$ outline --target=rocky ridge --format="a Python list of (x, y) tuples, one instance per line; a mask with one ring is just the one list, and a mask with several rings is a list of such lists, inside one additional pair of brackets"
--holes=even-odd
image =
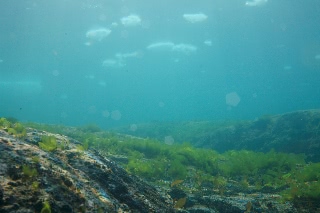
[[(42, 212), (44, 201), (48, 202), (52, 212), (174, 212), (170, 198), (162, 193), (154, 187), (146, 183), (137, 177), (129, 175), (126, 171), (115, 163), (101, 156), (97, 151), (93, 150), (85, 152), (77, 150), (76, 146), (78, 142), (64, 136), (45, 132), (28, 129), (27, 137), (23, 140), (15, 138), (3, 130), (0, 130), (0, 177), (1, 181), (0, 190), (0, 213), (13, 212)], [(60, 144), (68, 144), (65, 149), (52, 152), (46, 152), (39, 148), (37, 145), (42, 135), (53, 135)], [(35, 171), (33, 174), (29, 171)]]
[[(101, 155), (99, 150), (90, 149), (86, 151), (79, 149), (80, 142), (63, 135), (27, 128), (27, 136), (20, 139), (11, 135), (4, 129), (0, 130), (0, 213), (26, 212), (37, 212), (166, 212), (180, 212), (201, 213), (212, 212), (216, 213), (259, 212), (289, 212), (293, 213), (300, 212), (315, 212), (314, 205), (310, 211), (302, 205), (298, 206), (291, 202), (281, 202), (276, 191), (266, 189), (262, 192), (246, 190), (242, 193), (237, 187), (238, 184), (228, 184), (224, 192), (212, 192), (212, 186), (204, 186), (201, 191), (186, 190), (184, 187), (192, 189), (186, 182), (183, 188), (178, 185), (169, 187), (170, 183), (163, 187), (149, 184), (140, 178), (128, 173), (114, 161)], [(50, 136), (56, 139), (60, 147), (53, 151), (45, 151), (38, 146), (43, 136)]]

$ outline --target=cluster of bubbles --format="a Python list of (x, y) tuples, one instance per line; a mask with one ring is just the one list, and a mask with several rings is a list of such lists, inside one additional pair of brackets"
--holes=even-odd
[[(146, 47), (147, 50), (166, 51), (170, 51), (187, 55), (193, 53), (198, 49), (196, 45), (185, 43), (180, 43), (176, 44), (170, 41), (163, 41), (159, 42), (152, 43)], [(112, 32), (112, 28), (117, 27), (119, 24), (116, 22), (112, 22), (109, 28), (102, 27), (98, 28), (91, 29), (86, 32), (86, 37), (88, 40), (84, 45), (90, 46), (96, 42), (100, 42), (107, 38)], [(113, 57), (105, 59), (102, 63), (102, 66), (108, 68), (120, 68), (126, 66), (126, 58), (135, 58), (141, 56), (141, 54), (138, 50), (133, 52), (125, 53), (118, 53)], [(122, 26), (130, 28), (130, 27), (145, 26), (150, 22), (143, 21), (139, 15), (135, 14), (130, 14), (130, 15), (120, 18), (120, 22), (119, 22)], [(189, 23), (193, 24), (203, 22), (207, 20), (208, 16), (203, 13), (191, 13), (189, 14), (183, 14), (182, 18)], [(203, 45), (210, 46), (212, 45), (211, 40), (205, 40)], [(121, 34), (122, 37), (126, 37), (127, 32), (125, 29)]]
[[(198, 47), (192, 44), (186, 43), (175, 43), (171, 41), (158, 41), (150, 44), (146, 46), (146, 50), (153, 52), (171, 52), (180, 53), (185, 55), (189, 55), (197, 51)], [(103, 67), (112, 69), (119, 68), (126, 66), (126, 62), (128, 58), (139, 58), (142, 54), (138, 50), (133, 52), (121, 53), (117, 53), (112, 57), (105, 59), (102, 63)], [(119, 25), (117, 22), (113, 22), (110, 26), (110, 28), (100, 28), (92, 29), (86, 32), (86, 38), (90, 40), (85, 44), (89, 46), (95, 42), (100, 42), (109, 36), (112, 32), (111, 28), (117, 27)], [(142, 26), (142, 20), (140, 16), (136, 14), (130, 14), (130, 15), (120, 18), (120, 24), (125, 27), (135, 27)], [(208, 16), (203, 13), (187, 13), (182, 15), (182, 17), (187, 23), (192, 24), (196, 24), (204, 22), (208, 20)], [(226, 95), (226, 105), (230, 107), (236, 107), (241, 100), (239, 96), (236, 92), (232, 92)], [(111, 113), (107, 110), (102, 112), (102, 117), (110, 117), (114, 120), (120, 120), (122, 116), (119, 110), (112, 111)], [(252, 0), (245, 3), (246, 6), (260, 6), (266, 3), (268, 0)], [(166, 136), (165, 139), (165, 143), (171, 145), (175, 140), (170, 136)], [(212, 46), (212, 42), (209, 38), (202, 43), (207, 46)], [(134, 123), (130, 127), (130, 131), (136, 131), (137, 127)], [(165, 103), (160, 102), (158, 107), (163, 107)], [(105, 86), (106, 82), (99, 82), (99, 85)], [(53, 75), (60, 75), (57, 73)]]
[[(118, 27), (120, 25), (129, 28), (143, 26), (143, 23), (148, 21), (143, 21), (139, 15), (135, 14), (131, 14), (120, 18), (119, 22), (112, 22), (109, 29), (104, 27), (92, 29), (86, 32), (86, 37), (89, 41), (85, 44), (89, 46), (96, 42), (100, 42), (107, 38), (112, 32), (112, 28)], [(150, 52), (169, 52), (180, 53), (185, 55), (189, 55), (194, 53), (198, 50), (198, 46), (188, 43), (175, 43), (169, 40), (161, 41), (151, 43), (146, 46), (146, 50)], [(112, 68), (110, 69), (125, 67), (127, 59), (132, 58), (138, 58), (142, 56), (141, 51), (132, 51), (134, 52), (117, 53), (112, 57), (106, 59), (102, 62), (102, 66), (106, 68)], [(208, 21), (208, 17), (206, 14), (199, 12), (201, 13), (186, 13), (181, 16), (187, 23), (192, 24), (197, 24)], [(240, 96), (236, 92), (232, 92), (225, 95), (225, 101), (226, 105), (230, 108), (238, 106), (241, 100)], [(120, 120), (122, 116), (119, 110), (115, 110), (111, 112), (106, 110), (102, 112), (102, 117), (110, 117), (114, 120)], [(250, 0), (245, 2), (245, 6), (252, 7), (262, 6), (267, 4), (268, 0)], [(165, 144), (172, 144), (175, 140), (170, 136), (165, 136)], [(209, 38), (202, 43), (208, 47), (212, 46), (212, 42)], [(137, 125), (133, 123), (130, 127), (130, 131), (137, 131)], [(286, 65), (282, 68), (285, 70), (290, 70), (292, 69), (291, 65)], [(60, 72), (56, 70), (52, 72), (54, 76), (58, 76)], [(315, 60), (320, 60), (320, 54), (314, 56)], [(98, 85), (105, 86), (105, 82), (101, 81)], [(163, 107), (164, 103), (159, 101), (159, 107)], [(127, 31), (122, 31), (122, 36), (126, 36), (125, 35)], [(256, 93), (252, 96), (256, 99)], [(87, 77), (91, 79), (91, 76)], [(104, 19), (106, 17), (101, 17)]]
[[(90, 46), (94, 43), (96, 42), (100, 42), (110, 35), (112, 31), (111, 28), (113, 27), (117, 27), (118, 25), (118, 23), (116, 22), (112, 22), (110, 28), (100, 27), (91, 29), (86, 32), (86, 37), (88, 40), (85, 44), (85, 45)], [(124, 17), (123, 16), (120, 20), (121, 24), (125, 27), (132, 27), (141, 25), (141, 19), (138, 15), (132, 14), (131, 15)]]

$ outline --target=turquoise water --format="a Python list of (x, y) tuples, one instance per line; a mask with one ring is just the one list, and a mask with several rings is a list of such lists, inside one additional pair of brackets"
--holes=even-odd
[(88, 0), (84, 1), (72, 0), (40, 1), (0, 1), (0, 116), (11, 116), (23, 121), (31, 121), (71, 125), (83, 125), (89, 123), (95, 123), (105, 128), (123, 125), (129, 125), (153, 121), (217, 120), (232, 119), (253, 119), (265, 114), (275, 114), (304, 109), (320, 108), (320, 2), (316, 0), (303, 1), (297, 0), (255, 0), (250, 1), (234, 0), (198, 0), (154, 1), (146, 0), (100, 1)]

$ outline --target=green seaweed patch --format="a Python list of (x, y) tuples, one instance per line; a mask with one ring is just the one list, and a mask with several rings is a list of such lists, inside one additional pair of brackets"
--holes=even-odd
[(16, 137), (21, 138), (25, 138), (27, 134), (26, 135), (26, 130), (25, 128), (21, 123), (17, 122), (13, 123), (8, 120), (9, 119), (4, 118), (0, 118), (0, 128), (1, 128), (5, 129), (8, 133)]
[(33, 156), (31, 159), (33, 163), (39, 163), (40, 161), (40, 157), (38, 156)]
[(27, 177), (28, 178), (32, 178), (38, 175), (38, 173), (36, 169), (31, 167), (27, 165), (23, 165), (22, 168), (23, 175)]
[(16, 123), (13, 125), (13, 129), (14, 129), (16, 133), (14, 135), (18, 137), (19, 138), (25, 138), (27, 134), (26, 135), (26, 130), (24, 126), (20, 123)]
[(51, 207), (48, 201), (44, 201), (43, 206), (42, 210), (41, 208), (41, 213), (51, 213)]
[(9, 128), (11, 125), (10, 121), (9, 121), (5, 118), (1, 117), (3, 118), (0, 118), (0, 127), (3, 128)]
[(38, 191), (39, 187), (39, 182), (38, 181), (34, 181), (34, 183), (33, 181), (31, 187), (33, 191)]
[(41, 141), (40, 143), (39, 141), (39, 147), (44, 150), (47, 151), (51, 152), (52, 151), (56, 150), (58, 146), (57, 143), (56, 138), (53, 136), (42, 136)]
[[(150, 181), (161, 183), (166, 183), (167, 181), (186, 180), (185, 184), (181, 184), (181, 187), (192, 187), (192, 190), (202, 190), (202, 187), (211, 188), (213, 193), (223, 194), (228, 188), (230, 184), (234, 189), (243, 192), (248, 192), (248, 190), (268, 190), (279, 193), (283, 196), (284, 200), (314, 199), (320, 199), (320, 185), (319, 180), (320, 174), (320, 164), (305, 164), (305, 156), (294, 154), (280, 153), (273, 150), (265, 153), (245, 150), (235, 150), (219, 153), (213, 150), (198, 148), (193, 147), (190, 143), (168, 145), (162, 142), (148, 138), (141, 138), (104, 131), (99, 131), (88, 129), (75, 128), (58, 126), (43, 126), (53, 130), (57, 133), (63, 134), (82, 142), (77, 148), (80, 153), (89, 148), (98, 150), (100, 154), (108, 156), (124, 156), (127, 160), (118, 161), (126, 170)], [(267, 117), (262, 119), (255, 123), (255, 129), (268, 129), (273, 120), (271, 120)], [(52, 146), (50, 140), (45, 138), (38, 144), (46, 149), (48, 145), (55, 150), (57, 146), (55, 141)], [(6, 123), (3, 119), (1, 123)]]
[(302, 199), (311, 200), (319, 200), (320, 198), (320, 163), (312, 163), (314, 164), (309, 164), (300, 170), (294, 172), (294, 173), (285, 176), (286, 180), (289, 184), (289, 188), (283, 192), (283, 199), (286, 200), (304, 200)]

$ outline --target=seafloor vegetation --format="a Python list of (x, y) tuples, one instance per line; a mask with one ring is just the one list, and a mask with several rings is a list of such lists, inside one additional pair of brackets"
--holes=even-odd
[(208, 185), (212, 186), (212, 190), (216, 190), (223, 194), (227, 190), (228, 182), (236, 183), (242, 191), (248, 190), (253, 191), (281, 191), (283, 200), (306, 199), (320, 199), (320, 182), (317, 181), (320, 177), (320, 163), (306, 163), (304, 154), (298, 154), (282, 153), (271, 150), (267, 153), (242, 150), (237, 151), (232, 150), (220, 153), (210, 149), (195, 148), (189, 143), (168, 145), (157, 140), (150, 139), (146, 139), (102, 131), (96, 125), (90, 125), (78, 128), (70, 128), (59, 126), (32, 124), (28, 125), (36, 128), (64, 134), (83, 142), (82, 146), (86, 149), (91, 148), (97, 149), (106, 156), (111, 156), (125, 167), (127, 171), (137, 175), (155, 183), (161, 184), (165, 181), (173, 182), (177, 180), (184, 180), (185, 185), (190, 190), (201, 190), (203, 185)]
[[(22, 124), (14, 120), (10, 122), (10, 119), (0, 118), (0, 128), (4, 128), (7, 132), (19, 138), (26, 137), (25, 127), (30, 127), (40, 130), (66, 135), (81, 142), (76, 148), (80, 151), (85, 151), (89, 149), (97, 150), (100, 154), (116, 161), (128, 172), (143, 178), (154, 185), (166, 189), (177, 189), (170, 196), (176, 201), (175, 208), (181, 208), (186, 205), (187, 194), (200, 194), (204, 196), (212, 194), (218, 194), (224, 196), (228, 196), (241, 193), (249, 196), (259, 196), (259, 193), (267, 193), (274, 194), (274, 198), (281, 203), (290, 202), (294, 203), (296, 207), (304, 209), (308, 204), (310, 208), (319, 209), (320, 189), (320, 162), (306, 162), (305, 154), (295, 154), (276, 151), (271, 147), (269, 151), (230, 150), (220, 153), (212, 149), (197, 148), (187, 141), (169, 145), (156, 139), (144, 138), (102, 130), (97, 125), (89, 125), (82, 127), (68, 127), (56, 125), (48, 125), (32, 123)], [(276, 121), (271, 117), (264, 117), (252, 123), (232, 123), (231, 126), (238, 126), (244, 130), (243, 125), (250, 126), (252, 131), (258, 128), (259, 132), (271, 128), (271, 123)], [(43, 136), (38, 144), (40, 148), (48, 152), (56, 152), (64, 149), (65, 144), (57, 143), (54, 137)], [(211, 135), (215, 135), (214, 131), (219, 131), (221, 137), (221, 128), (229, 129), (225, 122), (222, 126), (215, 125), (209, 128), (207, 123), (201, 131), (202, 124), (196, 127), (195, 132), (202, 132), (203, 136), (209, 129)], [(32, 176), (33, 171), (24, 166), (25, 175)], [(251, 203), (247, 203), (246, 212), (254, 211)], [(188, 134), (185, 138), (191, 137), (193, 131), (189, 129)], [(285, 130), (291, 135), (290, 128)], [(235, 127), (232, 132), (239, 131)], [(305, 129), (303, 124), (300, 128)], [(297, 128), (292, 131), (298, 132)], [(196, 122), (191, 125), (196, 126)], [(225, 142), (221, 139), (220, 143)]]
[(146, 137), (155, 138), (161, 141), (167, 136), (171, 136), (176, 143), (190, 142), (193, 146), (201, 148), (210, 148), (222, 153), (229, 150), (248, 150), (262, 152), (268, 152), (273, 149), (277, 152), (293, 153), (300, 154), (305, 154), (307, 161), (320, 162), (320, 152), (317, 150), (320, 145), (319, 139), (320, 135), (320, 110), (305, 110), (277, 115), (266, 115), (251, 121), (222, 121), (218, 122), (210, 121), (196, 121), (169, 123), (155, 122), (148, 124), (138, 124), (134, 131), (130, 128), (126, 127), (116, 129), (117, 132), (128, 134), (140, 137)]
[[(136, 176), (128, 174), (125, 170), (112, 161), (102, 156), (96, 151), (92, 149), (85, 151), (86, 147), (79, 142), (69, 137), (44, 131), (24, 127), (23, 125), (9, 122), (5, 119), (1, 119), (0, 134), (0, 212), (4, 213), (23, 212), (27, 213), (36, 212), (47, 213), (54, 212), (58, 213), (73, 212), (87, 213), (118, 212), (174, 212), (172, 201), (166, 194), (158, 192), (157, 189)], [(17, 131), (9, 130), (14, 129), (19, 126), (27, 133), (21, 136)]]

